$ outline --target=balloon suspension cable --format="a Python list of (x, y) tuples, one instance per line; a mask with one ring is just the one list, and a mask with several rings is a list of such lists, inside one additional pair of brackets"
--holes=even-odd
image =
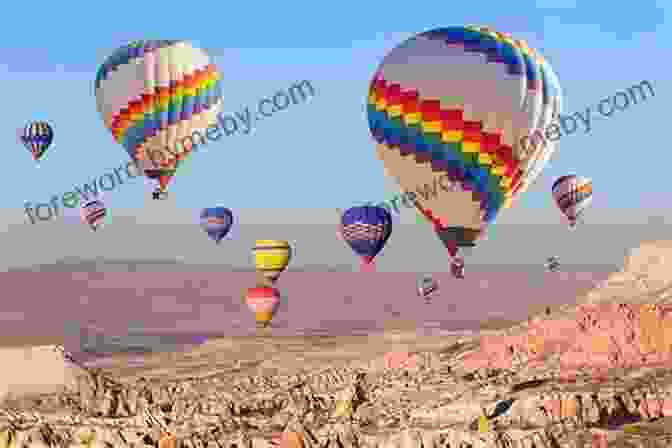
[(360, 271), (363, 272), (376, 272), (376, 266), (373, 258), (371, 257), (362, 257), (362, 263), (361, 261)]
[(446, 247), (449, 253), (450, 258), (451, 260), (455, 259), (458, 253), (458, 249), (456, 241), (449, 241), (446, 243)]

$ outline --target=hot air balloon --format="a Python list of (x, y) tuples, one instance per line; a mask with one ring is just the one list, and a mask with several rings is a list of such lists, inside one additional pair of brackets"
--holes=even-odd
[(93, 231), (97, 231), (97, 229), (101, 227), (104, 222), (104, 219), (107, 213), (104, 203), (99, 199), (95, 199), (86, 202), (82, 204), (81, 211), (82, 220), (90, 226)]
[(201, 226), (208, 236), (218, 244), (227, 234), (231, 228), (233, 223), (233, 214), (230, 209), (223, 207), (214, 207), (212, 208), (206, 208), (202, 210), (200, 217)]
[(180, 164), (189, 156), (195, 144), (205, 142), (206, 129), (217, 122), (217, 115), (221, 109), (222, 99), (220, 84), (221, 75), (203, 50), (194, 47), (188, 42), (176, 40), (138, 40), (117, 49), (98, 69), (95, 84), (97, 108), (106, 126), (148, 178), (158, 182), (158, 186), (153, 195), (153, 199), (166, 199), (168, 185)]
[(253, 288), (248, 289), (246, 297), (246, 303), (250, 310), (255, 313), (255, 317), (256, 321), (259, 326), (265, 326), (269, 325), (272, 319), (275, 314), (280, 303), (280, 292), (275, 288), (262, 286), (258, 286)]
[(280, 240), (257, 240), (253, 251), (255, 262), (256, 271), (272, 283), (276, 282), (280, 275), (286, 268), (290, 261), (292, 256), (292, 249), (288, 241)]
[(374, 259), (383, 248), (387, 242), (392, 232), (392, 219), (390, 213), (385, 209), (381, 207), (365, 205), (349, 208), (343, 215), (341, 219), (341, 231), (344, 239), (355, 253), (362, 259), (361, 270), (370, 272), (375, 271), (375, 266)]
[(558, 81), (550, 66), (536, 50), (504, 33), (478, 26), (454, 26), (429, 31), (414, 36), (392, 50), (383, 60), (370, 83), (367, 110), (370, 131), (377, 143), (377, 154), (382, 161), (388, 175), (398, 178), (403, 191), (417, 192), (415, 205), (432, 223), (439, 238), (448, 250), (456, 272), (460, 272), (464, 262), (457, 254), (462, 248), (474, 246), (488, 224), (492, 223), (500, 210), (511, 206), (517, 195), (525, 191), (538, 175), (558, 143), (543, 138), (545, 129), (561, 111), (561, 94)]
[(592, 180), (584, 177), (578, 177), (575, 175), (567, 175), (559, 178), (555, 181), (552, 187), (552, 195), (558, 207), (567, 218), (570, 228), (574, 228), (578, 220), (588, 207), (592, 201)]
[(560, 265), (559, 259), (557, 257), (553, 256), (552, 257), (548, 257), (546, 263), (546, 269), (550, 272), (555, 272), (559, 269)]
[(429, 302), (436, 291), (438, 291), (438, 282), (429, 275), (425, 275), (418, 279), (417, 290), (419, 296), (425, 299), (426, 302)]
[(22, 143), (31, 153), (34, 160), (39, 161), (44, 155), (52, 143), (54, 135), (52, 127), (47, 122), (39, 121), (35, 121), (27, 124), (20, 135), (20, 139)]

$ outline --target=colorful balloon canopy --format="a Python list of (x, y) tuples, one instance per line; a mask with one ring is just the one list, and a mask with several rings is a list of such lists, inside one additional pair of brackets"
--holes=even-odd
[(37, 161), (42, 158), (53, 141), (54, 135), (52, 127), (47, 122), (41, 121), (35, 121), (27, 124), (24, 128), (20, 138), (22, 143), (31, 153), (34, 160)]
[(429, 300), (436, 291), (438, 291), (438, 282), (429, 275), (425, 275), (418, 279), (417, 286), (417, 291), (419, 296), (424, 298), (425, 300)]
[(105, 218), (107, 214), (107, 210), (103, 202), (99, 199), (83, 202), (81, 209), (82, 220), (90, 226), (93, 231), (95, 231), (103, 225)]
[(593, 188), (591, 179), (574, 175), (567, 175), (559, 178), (555, 181), (552, 187), (552, 194), (557, 206), (567, 219), (571, 228), (575, 226), (579, 218), (585, 211), (592, 202), (592, 194)]
[(557, 271), (560, 266), (560, 263), (558, 258), (553, 256), (554, 257), (548, 257), (546, 261), (546, 269), (551, 272), (553, 272)]
[(222, 99), (220, 83), (221, 75), (204, 51), (184, 41), (174, 40), (138, 40), (117, 49), (98, 69), (95, 82), (95, 92), (98, 111), (116, 141), (123, 146), (131, 158), (142, 167), (147, 177), (158, 181), (159, 191), (164, 192), (180, 164), (191, 153), (193, 145), (203, 141), (207, 127), (216, 123), (218, 114), (222, 106)]
[(365, 205), (353, 207), (345, 211), (341, 219), (341, 231), (344, 239), (351, 248), (362, 260), (361, 271), (371, 271), (375, 269), (374, 260), (384, 247), (391, 235), (392, 229), (392, 218), (390, 213), (383, 207)]
[(270, 287), (256, 287), (248, 289), (245, 301), (249, 309), (255, 313), (255, 318), (258, 325), (266, 326), (270, 323), (278, 309), (280, 302), (280, 293), (276, 288)]
[(232, 211), (230, 209), (223, 207), (214, 207), (212, 208), (206, 208), (202, 210), (200, 217), (201, 226), (211, 239), (219, 244), (229, 232), (233, 224), (234, 219)]
[(257, 240), (253, 252), (256, 270), (266, 278), (272, 282), (276, 282), (280, 275), (287, 268), (292, 256), (292, 249), (288, 241), (282, 240)]
[(511, 206), (515, 198), (534, 181), (558, 144), (543, 138), (545, 128), (561, 112), (561, 93), (559, 83), (548, 62), (525, 42), (486, 27), (453, 26), (420, 33), (395, 48), (383, 59), (369, 87), (367, 108), (370, 131), (377, 143), (377, 154), (382, 161), (388, 175), (398, 178), (403, 190), (416, 192), (416, 207), (433, 223), (438, 235), (452, 257), (456, 257), (459, 248), (474, 246), (488, 224), (493, 222), (500, 210)]

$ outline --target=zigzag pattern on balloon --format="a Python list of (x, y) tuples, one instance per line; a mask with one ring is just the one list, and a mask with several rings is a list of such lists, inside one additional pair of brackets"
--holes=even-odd
[[(141, 146), (146, 141), (171, 125), (175, 125), (209, 109), (221, 99), (220, 74), (215, 65), (210, 64), (190, 73), (183, 73), (183, 80), (171, 80), (168, 86), (154, 86), (151, 93), (143, 93), (140, 97), (129, 102), (127, 106), (115, 113), (111, 126), (111, 130), (116, 141), (124, 146), (137, 160), (143, 160), (145, 156)], [(118, 50), (99, 68), (95, 84), (97, 90), (103, 81), (114, 74), (115, 70), (120, 66), (134, 63), (159, 49), (173, 45), (180, 41), (137, 41)], [(177, 159), (184, 158), (179, 153)], [(184, 148), (187, 153), (192, 149)]]
[[(536, 163), (548, 155), (548, 151), (535, 147), (529, 157), (516, 144), (516, 136), (503, 135), (501, 130), (483, 131), (491, 127), (476, 119), (465, 121), (463, 106), (454, 103), (444, 108), (436, 96), (422, 96), (422, 88), (386, 79), (385, 70), (380, 69), (370, 86), (368, 104), (369, 127), (374, 138), (389, 149), (398, 150), (402, 156), (413, 154), (417, 163), (431, 163), (432, 170), (446, 172), (452, 181), (461, 184), (463, 190), (473, 192), (473, 201), (480, 203), (481, 219), (486, 222), (492, 222), (501, 208), (510, 207), (516, 194), (524, 191), (538, 173)], [(410, 40), (425, 39), (439, 42), (467, 53), (479, 53), (485, 56), (483, 63), (503, 65), (507, 76), (513, 79), (520, 78), (524, 83), (521, 87), (527, 90), (522, 100), (539, 98), (543, 111), (553, 111), (559, 92), (553, 82), (555, 78), (550, 67), (541, 55), (524, 41), (515, 39), (509, 35), (481, 26), (455, 26), (424, 32)], [(551, 115), (542, 112), (530, 125), (530, 132), (537, 128), (544, 128)], [(437, 225), (442, 226), (441, 221), (423, 204), (421, 211)], [(429, 51), (425, 56), (429, 59), (434, 55)], [(525, 108), (534, 107), (528, 104)]]
[[(463, 121), (463, 110), (442, 110), (439, 100), (430, 99), (422, 100), (416, 90), (402, 91), (399, 84), (388, 85), (384, 79), (378, 78), (372, 83), (368, 103), (369, 127), (377, 141), (391, 147), (399, 148), (402, 155), (413, 154), (418, 162), (430, 162), (434, 171), (446, 171), (452, 181), (460, 182), (464, 191), (473, 191), (475, 200), (480, 201), (485, 221), (491, 221), (502, 206), (508, 206), (513, 196), (518, 190), (523, 173), (519, 166), (520, 162), (514, 158), (511, 146), (500, 144), (501, 138), (499, 134), (482, 132), (482, 123), (474, 121)], [(437, 221), (431, 215), (431, 209), (424, 212), (430, 219)]]
[[(541, 85), (544, 104), (549, 104), (552, 97), (549, 91), (549, 84), (546, 79), (546, 63), (543, 57), (523, 40), (514, 39), (507, 33), (499, 32), (483, 26), (467, 26), (463, 27), (456, 27), (444, 28), (422, 33), (422, 36), (430, 39), (443, 41), (449, 45), (461, 45), (466, 52), (477, 52), (487, 55), (487, 62), (503, 63), (507, 65), (509, 75), (522, 75), (524, 69), (528, 90), (537, 90)], [(521, 55), (525, 63), (524, 67), (520, 59)]]

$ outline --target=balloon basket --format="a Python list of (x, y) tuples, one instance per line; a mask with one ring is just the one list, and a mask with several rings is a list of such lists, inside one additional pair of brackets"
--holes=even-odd
[(462, 279), (464, 278), (464, 261), (459, 257), (455, 257), (451, 259), (450, 268), (451, 273), (455, 278)]
[(273, 314), (272, 312), (258, 312), (255, 317), (257, 326), (265, 327), (269, 325), (271, 320), (272, 320)]
[(360, 272), (369, 273), (373, 273), (377, 271), (375, 263), (373, 261), (371, 262), (362, 262), (360, 268)]

